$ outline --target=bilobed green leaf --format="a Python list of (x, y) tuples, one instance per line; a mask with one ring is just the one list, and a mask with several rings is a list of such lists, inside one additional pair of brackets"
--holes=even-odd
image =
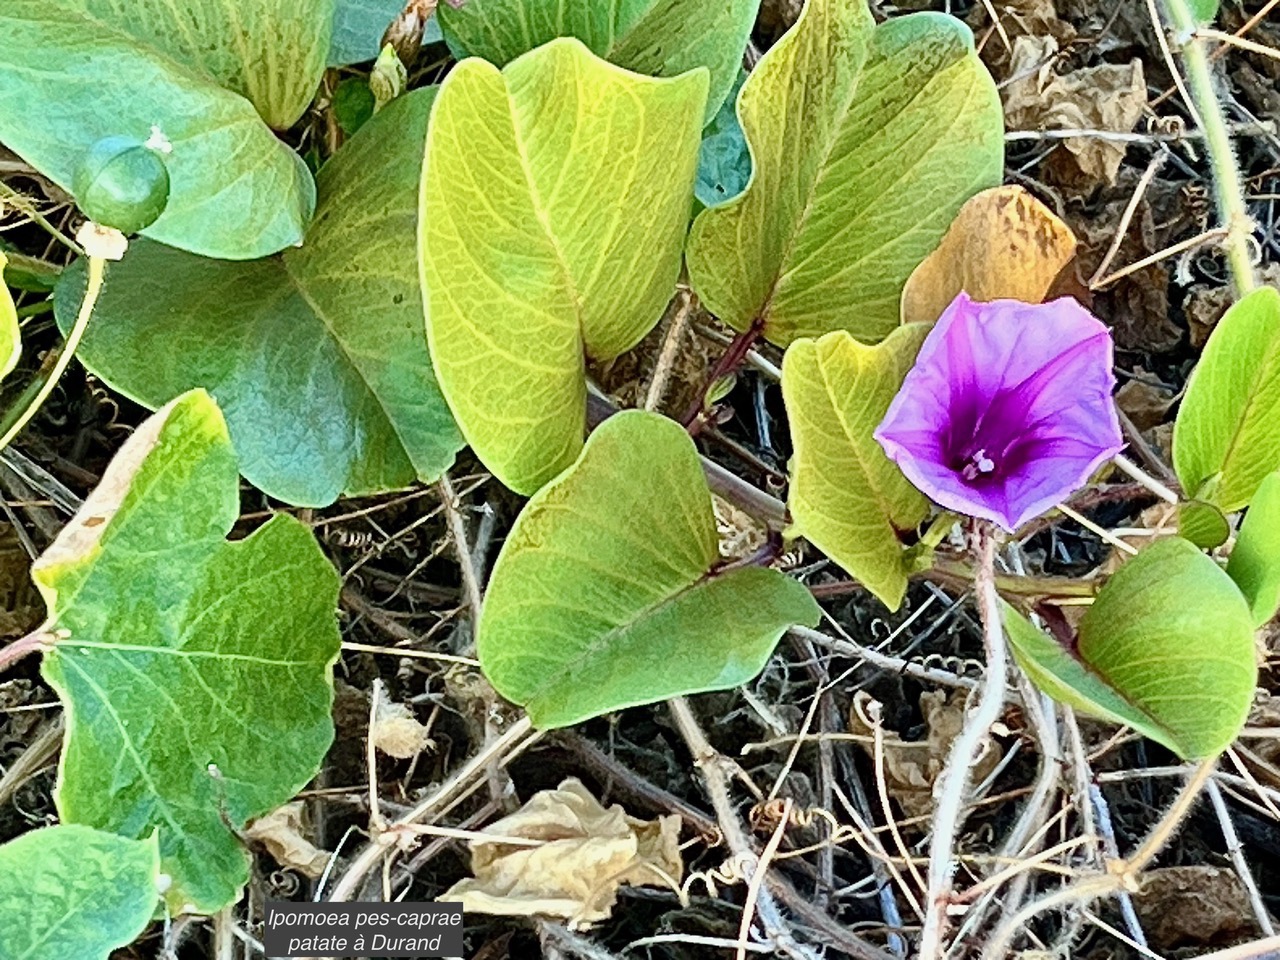
[[(327, 60), (330, 68), (374, 60), (381, 50), (381, 39), (389, 25), (393, 22), (405, 7), (405, 0), (336, 0), (332, 37)], [(443, 40), (437, 16), (432, 15), (428, 20), (423, 35), (423, 44), (438, 43)]]
[(1280, 290), (1262, 286), (1233, 305), (1214, 329), (1193, 372), (1175, 423), (1172, 455), (1179, 480), (1189, 495), (1212, 501), (1228, 514), (1247, 505), (1265, 476), (1280, 467)]
[(121, 32), (144, 47), (161, 53), (193, 74), (199, 74), (250, 101), (269, 126), (282, 130), (294, 125), (312, 100), (324, 67), (334, 16), (335, 0), (184, 0), (180, 3), (159, 2), (143, 3), (131, 0), (46, 0), (46, 6), (59, 8), (63, 14)]
[(809, 0), (794, 27), (765, 54), (742, 88), (737, 111), (753, 156), (752, 181), (738, 200), (701, 213), (693, 225), (687, 255), (691, 280), (704, 305), (739, 331), (761, 321), (765, 337), (784, 347), (796, 338), (845, 329), (866, 342), (881, 339), (898, 325), (900, 293), (913, 268), (937, 245), (965, 199), (1002, 181), (1004, 119), (994, 83), (975, 53), (971, 33), (960, 21), (935, 13), (896, 17), (874, 28), (864, 0)]
[(58, 825), (28, 832), (0, 847), (0, 960), (106, 960), (114, 949), (128, 945), (144, 931), (158, 906), (159, 853), (154, 836), (139, 841), (77, 825)]
[(1157, 542), (1126, 563), (1106, 583), (1080, 625), (1077, 649), (1073, 652), (1041, 632), (1006, 605), (1006, 628), (1018, 662), (1043, 691), (1088, 713), (1130, 726), (1188, 759), (1214, 756), (1233, 742), (1249, 711), (1257, 678), (1252, 620), (1246, 602), (1234, 583), (1213, 561), (1185, 539), (1174, 537)]
[(743, 70), (719, 110), (704, 129), (699, 154), (699, 161), (695, 190), (696, 199), (705, 207), (712, 207), (729, 201), (745, 190), (750, 180), (752, 166), (750, 153), (736, 114), (736, 98), (748, 74)]
[(1211, 503), (1200, 500), (1193, 500), (1180, 503), (1178, 510), (1178, 534), (1203, 549), (1212, 550), (1224, 544), (1230, 537), (1231, 527), (1224, 513)]
[(4, 253), (0, 251), (0, 379), (4, 379), (15, 367), (21, 354), (21, 339), (15, 303), (5, 282), (4, 275), (7, 264), (7, 259)]
[(584, 356), (607, 361), (631, 348), (658, 322), (674, 290), (692, 195), (706, 85), (703, 69), (668, 80), (643, 77), (599, 60), (576, 39), (558, 39), (514, 61), (502, 71), (478, 58), (459, 63), (441, 86), (427, 138), (420, 244), (430, 346), (440, 384), (465, 438), (492, 473), (516, 492), (530, 494), (572, 463), (582, 446), (585, 417)]
[(555, 0), (469, 0), (457, 8), (441, 2), (437, 12), (445, 37), (460, 56), (479, 56), (501, 67), (530, 50), (559, 37), (576, 37), (598, 56), (627, 69), (651, 76), (675, 76), (700, 66), (711, 72), (705, 119), (710, 120), (720, 108), (740, 71), (744, 51), (761, 0), (612, 0), (608, 3)]
[(787, 626), (816, 624), (821, 612), (804, 586), (776, 571), (753, 566), (719, 571), (715, 523), (709, 491), (694, 445), (677, 423), (649, 413), (631, 410), (611, 417), (591, 435), (577, 463), (533, 497), (517, 520), (495, 566), (479, 627), (477, 649), (485, 672), (500, 694), (524, 706), (537, 727), (562, 727), (613, 710), (685, 694), (733, 687), (758, 674)]
[(32, 575), (49, 608), (45, 628), (54, 640), (43, 661), (43, 674), (66, 706), (67, 728), (56, 798), (61, 820), (137, 838), (158, 834), (163, 871), (173, 879), (165, 897), (172, 911), (214, 912), (234, 900), (249, 877), (248, 858), (233, 830), (291, 798), (316, 772), (331, 741), (332, 667), (340, 648), (335, 616), (339, 580), (306, 525), (279, 514), (240, 542), (224, 541), (239, 515), (238, 466), (221, 415), (208, 394), (195, 390), (175, 400), (140, 426), (112, 461), (101, 482), (57, 540), (33, 565)]
[(915, 528), (928, 513), (928, 501), (888, 458), (873, 436), (915, 358), (929, 328), (918, 323), (897, 329), (878, 346), (865, 346), (841, 330), (815, 340), (795, 340), (784, 356), (782, 386), (794, 447), (790, 470), (789, 507), (796, 533), (804, 536), (863, 584), (893, 610), (900, 605), (907, 586), (907, 569), (898, 531)]
[[(291, 124), (310, 101), (322, 67), (332, 0), (197, 0), (191, 3), (137, 3), (132, 0), (7, 0), (0, 8), (0, 140), (64, 189), (70, 190), (77, 166), (92, 144), (111, 135), (147, 141), (154, 125), (173, 146), (165, 158), (173, 184), (165, 212), (143, 232), (147, 237), (206, 256), (239, 259), (263, 256), (299, 242), (314, 205), (314, 183), (304, 163), (263, 121)], [(258, 96), (257, 107), (236, 90)]]
[(1095, 674), (1065, 646), (1029, 622), (1016, 608), (1002, 601), (1003, 621), (1016, 661), (1037, 687), (1058, 701), (1091, 716), (1132, 727), (1145, 735), (1168, 745), (1163, 728), (1151, 722), (1145, 714), (1126, 701), (1123, 696)]
[(1253, 497), (1225, 570), (1242, 592), (1251, 609), (1255, 626), (1262, 626), (1274, 616), (1280, 606), (1280, 474), (1272, 473), (1265, 478)]
[[(224, 410), (245, 476), (270, 495), (300, 505), (326, 505), (343, 493), (356, 495), (403, 487), (418, 479), (432, 480), (449, 467), (463, 443), (436, 384), (422, 328), (422, 298), (415, 253), (419, 175), (434, 87), (399, 97), (361, 129), (319, 173), (321, 203), (304, 245), (279, 257), (244, 263), (208, 260), (145, 241), (135, 242), (122, 261), (108, 269), (105, 287), (79, 353), (86, 365), (119, 391), (153, 408), (195, 386), (214, 392)], [(73, 323), (85, 282), (82, 266), (70, 270), (58, 289), (57, 316), (65, 330)]]

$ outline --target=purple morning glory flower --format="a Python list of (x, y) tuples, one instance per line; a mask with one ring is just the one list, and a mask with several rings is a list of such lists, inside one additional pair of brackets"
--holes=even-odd
[(1108, 329), (1075, 301), (1065, 297), (1040, 306), (1009, 300), (978, 304), (962, 292), (936, 322), (874, 436), (913, 484), (942, 507), (995, 522), (1011, 532), (1080, 489), (1099, 466), (1122, 449), (1123, 443), (1113, 399), (1112, 342)]

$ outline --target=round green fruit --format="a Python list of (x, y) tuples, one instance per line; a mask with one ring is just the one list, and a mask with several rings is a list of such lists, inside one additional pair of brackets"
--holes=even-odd
[(121, 136), (111, 136), (99, 140), (91, 146), (74, 174), (73, 189), (79, 208), (92, 220), (102, 226), (113, 228), (128, 236), (151, 225), (164, 210), (169, 198), (170, 180), (166, 164), (160, 153), (133, 139)]

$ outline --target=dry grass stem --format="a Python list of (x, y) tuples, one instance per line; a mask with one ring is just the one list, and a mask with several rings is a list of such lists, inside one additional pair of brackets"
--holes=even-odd
[(527, 716), (522, 716), (499, 738), (489, 743), (454, 773), (452, 777), (410, 811), (390, 825), (387, 830), (372, 839), (355, 858), (327, 899), (331, 902), (346, 902), (358, 895), (366, 877), (397, 844), (397, 828), (415, 824), (441, 812), (446, 805), (479, 786), (479, 780), (491, 766), (507, 763), (539, 738)]
[(1221, 791), (1217, 783), (1212, 778), (1207, 781), (1205, 788), (1219, 822), (1228, 854), (1236, 873), (1248, 895), (1252, 911), (1260, 930), (1269, 937), (1276, 933), (1269, 912), (1264, 903), (1252, 872), (1245, 859), (1242, 845), (1236, 831)]
[(649, 411), (655, 411), (663, 399), (677, 360), (695, 305), (693, 294), (686, 288), (681, 288), (676, 295), (676, 301), (657, 361), (650, 379), (643, 408)]

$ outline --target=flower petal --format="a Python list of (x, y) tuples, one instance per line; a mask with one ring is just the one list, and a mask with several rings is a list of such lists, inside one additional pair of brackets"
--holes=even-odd
[(925, 494), (945, 508), (992, 520), (1011, 530), (1056, 504), (1085, 483), (1095, 470), (1124, 446), (1113, 400), (1112, 345), (1108, 328), (1072, 300), (1064, 298), (1040, 306), (1005, 300), (979, 304), (961, 293), (933, 328), (875, 435), (887, 453)]

